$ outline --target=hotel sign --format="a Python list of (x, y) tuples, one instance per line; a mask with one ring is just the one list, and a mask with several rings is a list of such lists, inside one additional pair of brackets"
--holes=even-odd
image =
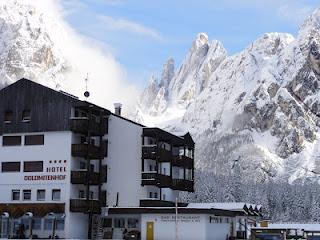
[(45, 169), (46, 174), (42, 175), (32, 175), (24, 176), (24, 181), (62, 181), (66, 179), (66, 164), (67, 160), (50, 160), (49, 163), (49, 167), (48, 165)]

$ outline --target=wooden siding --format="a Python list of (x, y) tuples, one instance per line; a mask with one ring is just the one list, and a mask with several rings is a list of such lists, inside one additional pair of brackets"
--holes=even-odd
[[(0, 91), (0, 135), (9, 133), (32, 132), (61, 131), (70, 130), (70, 119), (72, 107), (79, 106), (83, 106), (85, 107), (90, 105), (97, 109), (110, 112), (87, 102), (79, 100), (78, 99), (63, 93), (59, 92), (26, 79), (22, 79), (5, 88)], [(24, 110), (31, 110), (31, 121), (27, 122), (22, 122), (22, 114)], [(13, 114), (11, 123), (4, 123), (4, 113), (11, 110)]]

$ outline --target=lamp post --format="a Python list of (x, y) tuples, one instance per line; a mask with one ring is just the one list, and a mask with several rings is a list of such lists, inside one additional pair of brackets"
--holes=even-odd
[(29, 239), (32, 239), (33, 235), (33, 231), (32, 233), (33, 228), (32, 224), (33, 220), (32, 222), (33, 218), (33, 213), (31, 212), (26, 212), (24, 216), (28, 218), (29, 218)]
[(56, 238), (56, 234), (57, 220), (58, 217), (62, 219), (65, 218), (65, 214), (58, 214), (51, 212), (46, 215), (51, 218), (53, 221), (52, 226), (52, 230), (51, 239), (55, 239)]

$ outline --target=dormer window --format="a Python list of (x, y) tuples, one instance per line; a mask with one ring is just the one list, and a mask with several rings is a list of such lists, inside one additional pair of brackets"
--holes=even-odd
[(27, 122), (31, 121), (31, 111), (29, 110), (23, 110), (22, 115), (22, 120), (23, 122)]
[(8, 110), (6, 112), (5, 110), (4, 117), (4, 123), (11, 123), (13, 119), (13, 112)]

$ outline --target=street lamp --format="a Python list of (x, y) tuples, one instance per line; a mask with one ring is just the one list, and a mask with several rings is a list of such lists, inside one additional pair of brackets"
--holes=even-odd
[[(1, 215), (1, 224), (0, 228), (1, 227), (0, 231), (1, 233), (0, 237), (3, 238), (9, 238), (9, 213), (7, 212), (3, 212)], [(5, 232), (3, 225), (4, 221), (2, 220), (5, 218), (7, 219), (7, 224), (6, 235), (5, 237), (4, 230)]]
[(52, 228), (52, 232), (51, 239), (55, 239), (56, 238), (55, 234), (56, 236), (57, 219), (58, 217), (63, 219), (64, 217), (65, 219), (65, 214), (62, 214), (62, 215), (51, 212), (47, 214), (48, 217), (52, 219), (53, 219)]
[(32, 222), (33, 218), (33, 214), (32, 212), (28, 212), (23, 215), (27, 218), (29, 218), (29, 239), (32, 239), (33, 234), (32, 232), (33, 228), (32, 224), (33, 220)]

